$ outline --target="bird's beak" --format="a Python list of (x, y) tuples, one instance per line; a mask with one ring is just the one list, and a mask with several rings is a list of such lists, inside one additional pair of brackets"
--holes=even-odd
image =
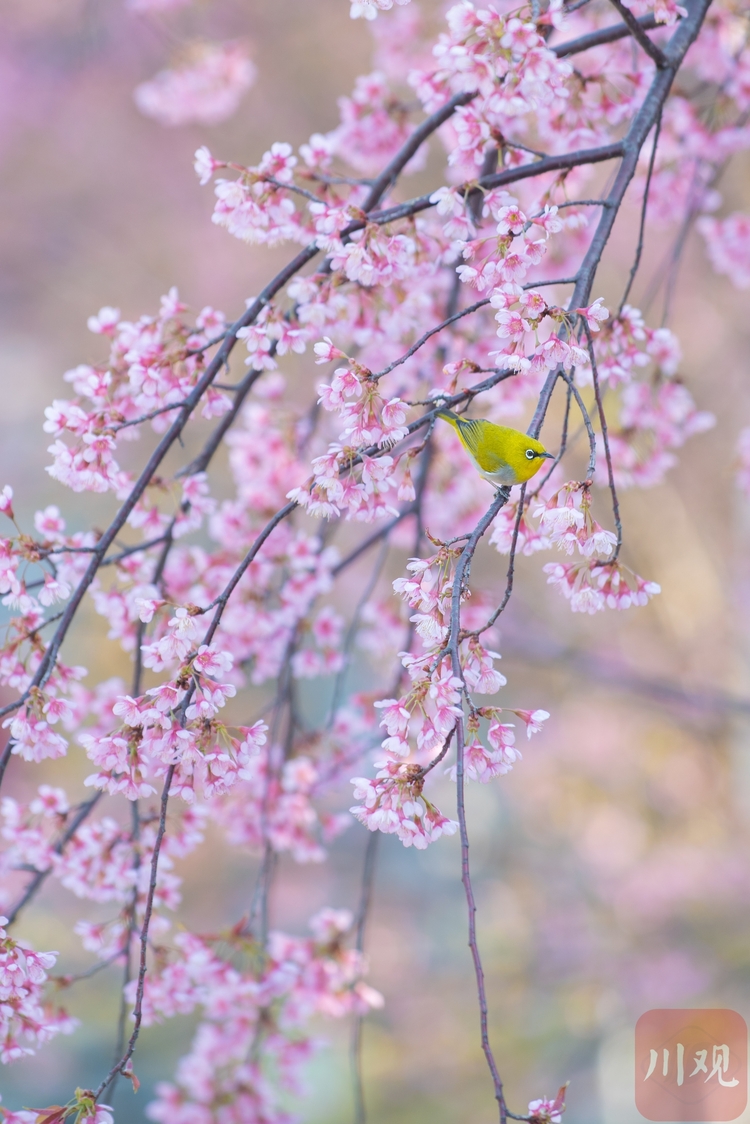
[(549, 452), (542, 452), (544, 453), (537, 454), (542, 458), (552, 459), (556, 459), (555, 454), (553, 454)]

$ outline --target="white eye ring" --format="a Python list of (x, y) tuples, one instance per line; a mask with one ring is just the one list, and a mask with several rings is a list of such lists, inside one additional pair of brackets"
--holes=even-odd
[(527, 449), (525, 455), (528, 460), (533, 460), (536, 455), (533, 449)]

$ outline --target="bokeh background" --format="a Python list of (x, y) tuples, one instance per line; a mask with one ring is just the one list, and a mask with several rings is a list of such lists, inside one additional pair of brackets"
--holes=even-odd
[[(550, 710), (553, 717), (509, 776), (469, 791), (472, 851), (494, 1044), (514, 1112), (569, 1079), (569, 1118), (577, 1124), (626, 1124), (638, 1118), (632, 1103), (632, 1040), (635, 1021), (646, 1008), (665, 1006), (730, 1006), (750, 1018), (750, 573), (750, 510), (734, 483), (736, 434), (750, 421), (748, 297), (712, 274), (697, 235), (688, 240), (668, 322), (684, 347), (683, 375), (700, 407), (716, 414), (716, 428), (690, 441), (663, 486), (622, 496), (627, 562), (663, 589), (648, 607), (594, 618), (573, 616), (557, 592), (546, 589), (538, 558), (522, 559), (499, 641), (514, 703)], [(214, 0), (157, 18), (128, 11), (120, 0), (1, 0), (0, 58), (0, 483), (13, 485), (20, 520), (29, 523), (34, 510), (56, 502), (75, 530), (105, 521), (109, 500), (71, 494), (47, 476), (43, 406), (68, 393), (64, 370), (102, 357), (101, 341), (86, 330), (86, 317), (109, 303), (131, 318), (153, 311), (170, 285), (196, 310), (208, 303), (234, 317), (286, 253), (246, 247), (211, 224), (212, 189), (200, 187), (192, 169), (193, 151), (204, 142), (220, 157), (253, 164), (274, 139), (298, 144), (338, 123), (336, 102), (370, 66), (371, 28), (349, 20), (346, 0)], [(418, 854), (389, 837), (380, 840), (375, 896), (367, 936), (372, 981), (387, 1001), (365, 1028), (364, 1067), (371, 1124), (489, 1123), (496, 1115), (480, 1047), (456, 837)], [(260, 73), (236, 115), (222, 126), (166, 128), (138, 114), (131, 91), (178, 54), (185, 39), (200, 36), (246, 41)], [(0, 1070), (0, 1092), (7, 1107), (63, 1103), (76, 1085), (97, 1085), (114, 1049), (118, 970), (80, 983), (65, 998), (82, 1027), (26, 1062)], [(272, 903), (274, 926), (302, 933), (308, 916), (322, 905), (357, 908), (366, 831), (354, 822), (322, 869), (283, 862)], [(206, 932), (235, 922), (246, 908), (255, 866), (214, 841), (185, 863), (184, 921)], [(352, 1120), (347, 1025), (320, 1024), (327, 1045), (309, 1067), (310, 1092), (300, 1111), (309, 1124)], [(88, 906), (50, 884), (17, 929), (37, 947), (60, 949), (59, 972), (79, 972), (90, 963), (72, 932), (74, 918), (93, 915)], [(120, 1087), (114, 1102), (122, 1124), (140, 1123), (155, 1080), (169, 1077), (195, 1026), (189, 1018), (144, 1031), (136, 1062), (142, 1092)], [(633, 300), (656, 325), (663, 316), (663, 291), (656, 288), (676, 230), (651, 226)], [(68, 658), (113, 676), (126, 670), (101, 621), (88, 609), (69, 642)], [(593, 294), (617, 305), (635, 241), (633, 208), (619, 222)], [(741, 156), (722, 178), (723, 213), (750, 207), (750, 164)], [(81, 751), (49, 767), (45, 778), (74, 792), (89, 769)], [(503, 589), (505, 562), (483, 547), (473, 575), (489, 590)], [(351, 687), (391, 676), (361, 652), (350, 674)], [(318, 373), (308, 357), (289, 366), (294, 385), (309, 398)], [(350, 611), (370, 570), (364, 565), (347, 579), (339, 608)], [(10, 789), (25, 795), (40, 778), (14, 759)], [(434, 159), (409, 184), (417, 191), (438, 185)], [(396, 550), (384, 565), (381, 593), (404, 564)], [(438, 20), (440, 4), (422, 1), (427, 22)], [(450, 807), (452, 786), (445, 782), (438, 804)]]

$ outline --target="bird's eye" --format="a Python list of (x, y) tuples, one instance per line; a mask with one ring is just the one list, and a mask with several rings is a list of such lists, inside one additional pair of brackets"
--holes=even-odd
[(533, 460), (536, 455), (533, 449), (527, 449), (525, 455), (528, 460)]

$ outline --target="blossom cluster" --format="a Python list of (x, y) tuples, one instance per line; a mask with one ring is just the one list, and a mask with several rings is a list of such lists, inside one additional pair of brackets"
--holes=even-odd
[[(507, 682), (494, 665), (500, 654), (486, 648), (475, 634), (458, 644), (460, 675), (454, 674), (448, 645), (450, 640), (454, 569), (461, 550), (444, 546), (431, 558), (412, 560), (408, 566), (410, 577), (395, 579), (394, 588), (416, 612), (410, 619), (423, 649), (422, 654), (402, 653), (401, 659), (409, 678), (409, 688), (401, 697), (384, 699), (375, 704), (382, 712), (380, 724), (388, 736), (381, 743), (386, 758), (376, 763), (376, 778), (357, 777), (353, 781), (355, 799), (360, 802), (351, 811), (370, 829), (396, 834), (404, 845), (423, 849), (442, 835), (455, 833), (458, 822), (448, 819), (424, 794), (425, 777), (445, 755), (459, 723), (464, 724), (463, 705), (465, 696), (471, 709), (463, 760), (467, 778), (484, 782), (499, 774), (507, 773), (521, 754), (516, 748), (513, 727), (501, 720), (502, 708), (475, 708), (470, 694), (494, 694)], [(533, 712), (513, 710), (524, 722), (529, 736), (540, 729), (549, 715), (541, 709)], [(486, 747), (479, 738), (479, 718), (489, 719)], [(457, 772), (455, 765), (449, 771), (455, 780)]]
[(166, 126), (175, 126), (195, 122), (211, 125), (223, 121), (235, 112), (243, 95), (255, 80), (256, 70), (243, 47), (236, 44), (209, 44), (197, 42), (184, 47), (185, 61), (176, 68), (162, 70), (152, 79), (139, 85), (134, 92), (135, 101), (141, 112)]
[(10, 938), (5, 928), (8, 919), (0, 916), (0, 1062), (7, 1063), (34, 1053), (35, 1049), (59, 1033), (72, 1033), (77, 1023), (62, 1010), (53, 1008), (44, 1002), (43, 993), (48, 971), (56, 962), (57, 952), (37, 953), (24, 943)]
[[(147, 1024), (200, 1008), (201, 1016), (190, 1051), (179, 1064), (175, 1083), (159, 1083), (156, 1100), (148, 1107), (149, 1118), (160, 1122), (212, 1118), (230, 1104), (234, 1120), (285, 1120), (277, 1086), (270, 1079), (274, 1073), (281, 1091), (299, 1092), (298, 1068), (316, 1047), (305, 1026), (316, 1012), (338, 1019), (353, 1012), (360, 1015), (383, 1004), (382, 996), (362, 980), (366, 964), (361, 953), (345, 946), (345, 937), (352, 929), (353, 917), (347, 910), (324, 909), (309, 921), (313, 936), (302, 939), (271, 931), (265, 947), (240, 927), (220, 941), (234, 953), (232, 961), (218, 952), (219, 940), (207, 940), (188, 933), (176, 937), (172, 959), (149, 978), (145, 993), (144, 1020)], [(132, 983), (128, 988), (132, 996), (137, 988)], [(244, 967), (237, 967), (238, 956), (244, 961)]]
[[(113, 492), (124, 499), (134, 483), (130, 475), (121, 468), (115, 457), (120, 442), (136, 439), (142, 426), (149, 423), (156, 432), (164, 432), (195, 386), (205, 367), (205, 346), (214, 338), (221, 337), (227, 327), (223, 315), (207, 306), (192, 325), (185, 320), (186, 309), (174, 287), (162, 300), (157, 317), (142, 316), (136, 323), (121, 320), (119, 310), (107, 306), (89, 319), (89, 330), (111, 340), (108, 362), (99, 366), (81, 365), (65, 373), (65, 380), (70, 383), (77, 397), (72, 400), (56, 400), (46, 411), (45, 431), (57, 439), (49, 450), (54, 459), (48, 470), (52, 477), (75, 491)], [(218, 417), (232, 407), (227, 395), (209, 386), (202, 404), (202, 417)], [(133, 526), (164, 529), (149, 503), (141, 501), (129, 519)]]

